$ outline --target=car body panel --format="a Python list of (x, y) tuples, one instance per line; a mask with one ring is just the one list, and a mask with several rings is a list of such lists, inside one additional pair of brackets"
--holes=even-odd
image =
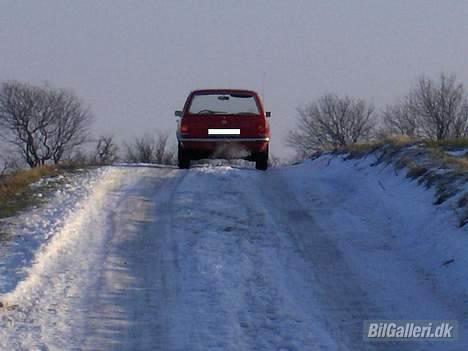
[[(254, 159), (256, 154), (268, 152), (268, 146), (271, 137), (269, 123), (262, 103), (257, 93), (251, 90), (231, 89), (205, 89), (192, 91), (186, 101), (178, 127), (177, 136), (179, 146), (196, 158), (233, 158)], [(231, 114), (224, 113), (208, 114), (190, 113), (190, 106), (195, 95), (210, 95), (212, 94), (226, 94), (235, 97), (242, 96), (255, 99), (258, 113)], [(217, 134), (209, 133), (209, 130), (222, 130)], [(232, 130), (231, 136), (226, 130)]]

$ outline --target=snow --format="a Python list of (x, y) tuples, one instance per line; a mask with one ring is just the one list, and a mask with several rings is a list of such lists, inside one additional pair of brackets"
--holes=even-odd
[[(465, 278), (468, 265), (466, 229), (457, 229), (457, 221), (448, 203), (439, 207), (432, 205), (434, 193), (408, 180), (404, 174), (396, 176), (391, 166), (370, 167), (374, 159), (351, 161), (335, 158), (323, 157), (314, 162), (296, 167), (288, 175), (295, 178), (296, 191), (309, 194), (304, 203), (320, 199), (320, 210), (330, 209), (330, 216), (317, 216), (318, 223), (325, 228), (333, 228), (333, 234), (342, 252), (359, 277), (368, 284), (366, 290), (373, 292), (368, 296), (377, 302), (390, 301), (394, 308), (389, 317), (395, 319), (439, 319), (450, 318), (464, 321), (467, 301), (468, 282)], [(305, 186), (299, 181), (309, 172), (314, 174), (313, 180)], [(441, 300), (443, 304), (427, 303), (431, 298)], [(455, 261), (449, 265), (443, 264), (451, 259)]]
[[(34, 209), (17, 217), (4, 220), (3, 230), (9, 239), (1, 242), (0, 251), (0, 294), (6, 293), (14, 289), (17, 283), (26, 277), (24, 269), (31, 266), (35, 255), (41, 246), (46, 246), (48, 242), (66, 222), (68, 216), (72, 214), (80, 205), (79, 201), (89, 193), (95, 184), (98, 178), (105, 176), (109, 170), (104, 168), (66, 177), (68, 178), (61, 188), (56, 190), (51, 199), (46, 206)], [(56, 177), (46, 177), (35, 183), (31, 184), (31, 188), (39, 188), (57, 182), (64, 181), (65, 177), (60, 175)], [(45, 196), (39, 192), (34, 195), (40, 198)]]
[(468, 153), (468, 149), (459, 149), (461, 150), (456, 150), (446, 151), (447, 154), (451, 156), (458, 157), (464, 157)]
[(44, 207), (18, 217), (13, 225), (17, 236), (2, 249), (0, 283), (0, 301), (5, 305), (0, 312), (0, 349), (76, 350), (375, 350), (461, 350), (467, 347), (466, 329), (460, 330), (461, 340), (448, 343), (375, 343), (363, 341), (362, 330), (364, 319), (439, 319), (465, 321), (467, 306), (467, 229), (459, 228), (450, 201), (438, 206), (432, 205), (434, 194), (385, 165), (371, 166), (376, 161), (372, 155), (364, 159), (344, 161), (342, 157), (325, 155), (312, 161), (262, 172), (247, 167), (199, 165), (189, 170), (147, 165), (108, 167), (79, 176)]

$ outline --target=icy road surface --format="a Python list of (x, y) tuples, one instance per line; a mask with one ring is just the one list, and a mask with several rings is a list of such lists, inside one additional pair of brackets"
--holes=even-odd
[[(157, 167), (113, 167), (96, 174), (96, 178), (79, 199), (63, 203), (70, 211), (59, 211), (53, 229), (40, 225), (34, 235), (49, 231), (31, 260), (16, 260), (17, 267), (4, 272), (0, 313), (0, 350), (7, 350), (289, 350), (466, 350), (466, 330), (462, 322), (467, 318), (466, 231), (457, 228), (452, 212), (432, 206), (432, 194), (390, 170), (372, 168), (352, 162), (330, 161), (325, 158), (292, 167), (273, 169), (265, 172), (233, 167), (197, 167), (187, 170)], [(455, 342), (368, 342), (363, 340), (363, 321), (369, 319), (432, 319), (459, 320), (461, 337)], [(2, 259), (9, 263), (7, 253)]]

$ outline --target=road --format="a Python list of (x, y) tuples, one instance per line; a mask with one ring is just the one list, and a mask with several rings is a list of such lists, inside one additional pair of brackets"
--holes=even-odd
[[(149, 167), (115, 167), (110, 169), (79, 209), (72, 213), (66, 223), (38, 255), (27, 276), (5, 297), (0, 345), (2, 350), (275, 350), (461, 350), (459, 343), (369, 342), (363, 339), (363, 321), (371, 319), (464, 319), (463, 291), (443, 289), (408, 250), (393, 243), (398, 227), (407, 220), (404, 210), (392, 208), (382, 195), (371, 192), (366, 201), (350, 203), (359, 181), (349, 182), (346, 175), (326, 178), (297, 167), (273, 169), (265, 172), (234, 166), (199, 166), (189, 170)], [(425, 194), (415, 198), (426, 201)]]

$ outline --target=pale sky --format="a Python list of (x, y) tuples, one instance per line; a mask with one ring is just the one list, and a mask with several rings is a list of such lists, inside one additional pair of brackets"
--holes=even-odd
[(311, 1), (238, 1), (173, 1), (47, 0), (13, 1), (0, 0), (0, 80), (16, 79), (36, 83), (47, 81), (58, 87), (71, 88), (90, 105), (96, 117), (94, 134), (111, 133), (123, 140), (159, 129), (175, 132), (174, 110), (181, 108), (188, 93), (196, 88), (244, 88), (253, 89), (264, 95), (267, 110), (272, 110), (271, 122), (273, 131), (272, 150), (275, 155), (287, 155), (284, 145), (285, 134), (294, 124), (297, 107), (328, 92), (365, 98), (381, 107), (404, 94), (422, 73), (435, 78), (442, 71), (456, 74), (460, 81), (468, 85), (468, 1), (454, 0)]

